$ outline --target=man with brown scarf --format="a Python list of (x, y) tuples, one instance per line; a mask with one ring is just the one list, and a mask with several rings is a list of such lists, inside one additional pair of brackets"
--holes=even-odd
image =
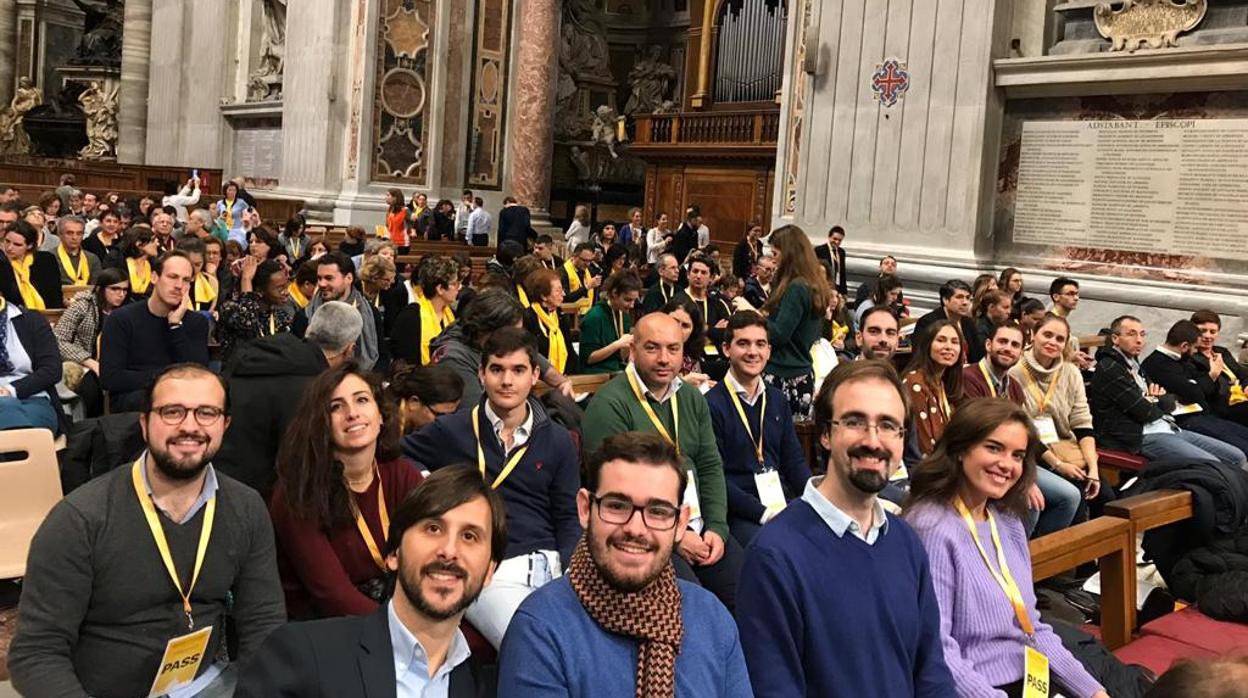
[(674, 447), (657, 434), (629, 432), (608, 437), (588, 461), (588, 487), (577, 494), (578, 515), (586, 532), (571, 558), (568, 574), (530, 594), (513, 617), (500, 651), (499, 696), (592, 696), (603, 698), (747, 697), (752, 695), (734, 620), (710, 592), (675, 577), (670, 561), (673, 549), (685, 533), (690, 510), (680, 504), (688, 476)]

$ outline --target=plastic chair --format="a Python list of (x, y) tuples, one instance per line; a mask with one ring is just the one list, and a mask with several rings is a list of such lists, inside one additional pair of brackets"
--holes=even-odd
[[(15, 457), (11, 460), (0, 461), (0, 580), (24, 577), (29, 549), (33, 536), (51, 509), (62, 497), (59, 468), (51, 432), (44, 429), (0, 431), (0, 453)], [(15, 458), (23, 452), (25, 457)]]

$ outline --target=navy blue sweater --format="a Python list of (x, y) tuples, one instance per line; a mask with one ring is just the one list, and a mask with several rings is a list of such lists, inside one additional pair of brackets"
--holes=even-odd
[(839, 538), (808, 503), (799, 499), (761, 529), (748, 550), (738, 584), (736, 613), (743, 648), (756, 697), (885, 698), (904, 696), (943, 698), (957, 694), (943, 655), (940, 612), (933, 587), (927, 556), (919, 538), (905, 522), (891, 515), (874, 545), (868, 545), (848, 531)]
[[(753, 475), (760, 471), (755, 451), (755, 443), (749, 436), (729, 395), (726, 381), (720, 381), (706, 396), (718, 448), (722, 459), (727, 489), (729, 517), (742, 518), (757, 523), (765, 512)], [(800, 496), (811, 473), (796, 433), (790, 407), (782, 392), (773, 386), (765, 386), (767, 410), (763, 442), (765, 467), (778, 471), (787, 501)], [(763, 399), (751, 406), (741, 399), (741, 405), (753, 430), (757, 431)]]
[[(576, 450), (566, 429), (552, 422), (539, 402), (530, 396), (528, 405), (534, 416), (527, 452), (498, 490), (505, 503), (509, 538), (505, 559), (541, 550), (559, 551), (562, 565), (566, 566), (582, 533), (577, 511), (576, 496), (580, 486), (579, 462)], [(419, 431), (404, 438), (402, 447), (404, 455), (431, 471), (454, 464), (477, 464), (477, 447), (471, 419), (472, 409), (471, 405), (453, 414), (440, 417)], [(492, 483), (501, 472), (507, 457), (485, 413), (485, 398), (479, 402), (479, 428), (486, 465), (486, 480)]]

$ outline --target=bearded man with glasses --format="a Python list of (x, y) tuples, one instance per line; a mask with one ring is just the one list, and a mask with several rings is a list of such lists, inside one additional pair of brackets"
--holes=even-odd
[(828, 375), (814, 401), (822, 448), (829, 452), (826, 475), (809, 479), (804, 493), (761, 529), (747, 552), (738, 586), (737, 619), (755, 696), (887, 697), (894, 696), (948, 696), (957, 694), (942, 651), (941, 620), (925, 550), (915, 532), (901, 519), (886, 513), (877, 496), (901, 461), (907, 411), (905, 392), (895, 370), (881, 359), (842, 363)]
[(692, 583), (677, 579), (670, 563), (673, 550), (685, 534), (690, 512), (681, 502), (688, 474), (672, 444), (654, 433), (626, 432), (607, 437), (588, 462), (588, 486), (577, 493), (577, 509), (585, 534), (572, 555), (567, 574), (528, 595), (512, 619), (500, 651), (499, 696), (594, 696), (598, 698), (744, 697), (752, 695), (737, 633), (730, 614), (711, 593)]
[(215, 471), (211, 463), (229, 423), (227, 390), (220, 378), (197, 364), (178, 364), (161, 371), (148, 392), (140, 421), (147, 448), (139, 458), (74, 490), (53, 508), (32, 540), (18, 613), (18, 630), (9, 653), (9, 667), (17, 693), (31, 698), (154, 695), (216, 697), (231, 696), (237, 676), (226, 652), (225, 623), (227, 613), (238, 641), (236, 657), (249, 657), (272, 630), (285, 622), (283, 596), (277, 570), (273, 534), (265, 504), (253, 489)]

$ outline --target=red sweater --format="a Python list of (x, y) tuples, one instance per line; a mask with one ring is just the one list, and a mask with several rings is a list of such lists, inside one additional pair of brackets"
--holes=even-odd
[[(278, 551), (278, 564), (286, 597), (287, 611), (292, 618), (327, 617), (371, 614), (379, 605), (355, 587), (381, 574), (353, 520), (327, 533), (318, 522), (296, 517), (287, 506), (283, 489), (279, 481), (270, 503), (270, 515), (273, 522)], [(412, 461), (401, 459), (378, 464), (388, 514), (393, 516), (404, 497), (424, 479)], [(377, 477), (366, 491), (355, 495), (355, 500), (383, 556), (387, 532), (382, 528), (377, 502)]]

